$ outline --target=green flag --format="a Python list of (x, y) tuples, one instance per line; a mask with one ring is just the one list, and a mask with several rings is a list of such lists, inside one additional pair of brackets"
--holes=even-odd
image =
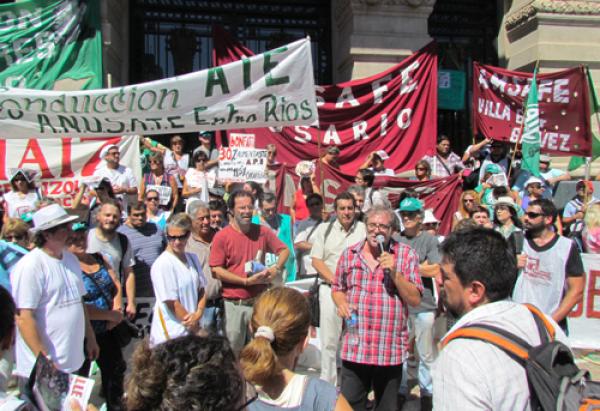
[[(590, 95), (591, 102), (590, 103), (592, 114), (598, 113), (600, 110), (600, 106), (598, 98), (589, 70), (586, 70)], [(592, 161), (600, 157), (600, 138), (597, 134), (592, 132)], [(581, 166), (585, 165), (585, 157), (573, 156), (570, 161), (568, 167), (568, 171), (573, 171)]]
[(0, 6), (0, 86), (47, 90), (66, 89), (95, 89), (102, 88), (102, 44), (99, 13), (99, 0), (90, 0), (83, 2), (64, 0), (59, 1), (37, 0), (27, 0)]
[(521, 168), (528, 171), (535, 176), (540, 176), (539, 167), (539, 162), (541, 138), (539, 115), (539, 107), (537, 93), (537, 83), (536, 79), (537, 71), (537, 67), (534, 72), (532, 81), (526, 104), (525, 113), (525, 122), (522, 137), (522, 161)]

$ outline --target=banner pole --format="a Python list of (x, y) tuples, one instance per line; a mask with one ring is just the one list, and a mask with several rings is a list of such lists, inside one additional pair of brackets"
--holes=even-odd
[(111, 73), (107, 73), (106, 78), (107, 84), (107, 88), (112, 88), (112, 75)]
[[(526, 121), (526, 99), (524, 99), (522, 107), (523, 113), (523, 120), (519, 129), (519, 132), (511, 160), (511, 161), (507, 175), (507, 179), (510, 180), (511, 175), (517, 151), (518, 151), (520, 142), (521, 142), (524, 125)], [(534, 68), (534, 74), (539, 68), (539, 60), (536, 60), (536, 64)]]
[[(591, 171), (591, 161), (592, 161), (591, 157), (586, 157), (585, 174), (585, 179), (588, 180), (590, 179)], [(591, 74), (587, 65), (585, 67), (588, 80), (588, 87), (592, 87), (593, 85)], [(600, 115), (596, 107), (596, 103), (594, 103), (594, 114), (598, 125), (600, 126)], [(595, 102), (595, 90), (589, 90), (590, 94), (590, 99)], [(593, 146), (594, 136), (592, 131), (590, 131), (592, 142), (592, 156), (593, 154)], [(590, 124), (590, 128), (593, 129), (592, 124)]]

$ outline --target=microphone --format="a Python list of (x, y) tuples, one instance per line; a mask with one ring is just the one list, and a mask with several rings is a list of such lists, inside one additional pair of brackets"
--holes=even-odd
[[(384, 244), (385, 240), (385, 237), (382, 235), (380, 234), (376, 236), (376, 240), (379, 245), (380, 251), (381, 253), (385, 252)], [(390, 275), (391, 272), (389, 268), (386, 268), (383, 270), (385, 275)]]

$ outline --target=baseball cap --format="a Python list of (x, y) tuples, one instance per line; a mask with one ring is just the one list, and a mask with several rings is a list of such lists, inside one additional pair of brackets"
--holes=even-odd
[(542, 180), (540, 178), (533, 176), (531, 176), (525, 183), (525, 187), (529, 186), (528, 185), (537, 183), (538, 184), (543, 184)]
[(108, 145), (103, 148), (100, 153), (100, 158), (102, 159), (106, 158), (105, 157), (108, 153), (110, 149), (115, 148), (119, 149), (118, 145), (114, 144), (110, 145)]
[(497, 174), (502, 173), (502, 169), (496, 164), (492, 163), (486, 165), (485, 170), (484, 172), (487, 173)]
[(415, 198), (410, 197), (406, 197), (400, 204), (399, 210), (400, 212), (404, 211), (409, 212), (421, 211), (423, 209), (423, 205), (421, 201)]

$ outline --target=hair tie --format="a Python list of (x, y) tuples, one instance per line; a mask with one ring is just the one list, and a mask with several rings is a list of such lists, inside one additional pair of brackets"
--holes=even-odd
[(254, 334), (254, 338), (262, 337), (266, 339), (271, 343), (274, 342), (275, 338), (273, 330), (270, 327), (266, 326), (260, 326)]

